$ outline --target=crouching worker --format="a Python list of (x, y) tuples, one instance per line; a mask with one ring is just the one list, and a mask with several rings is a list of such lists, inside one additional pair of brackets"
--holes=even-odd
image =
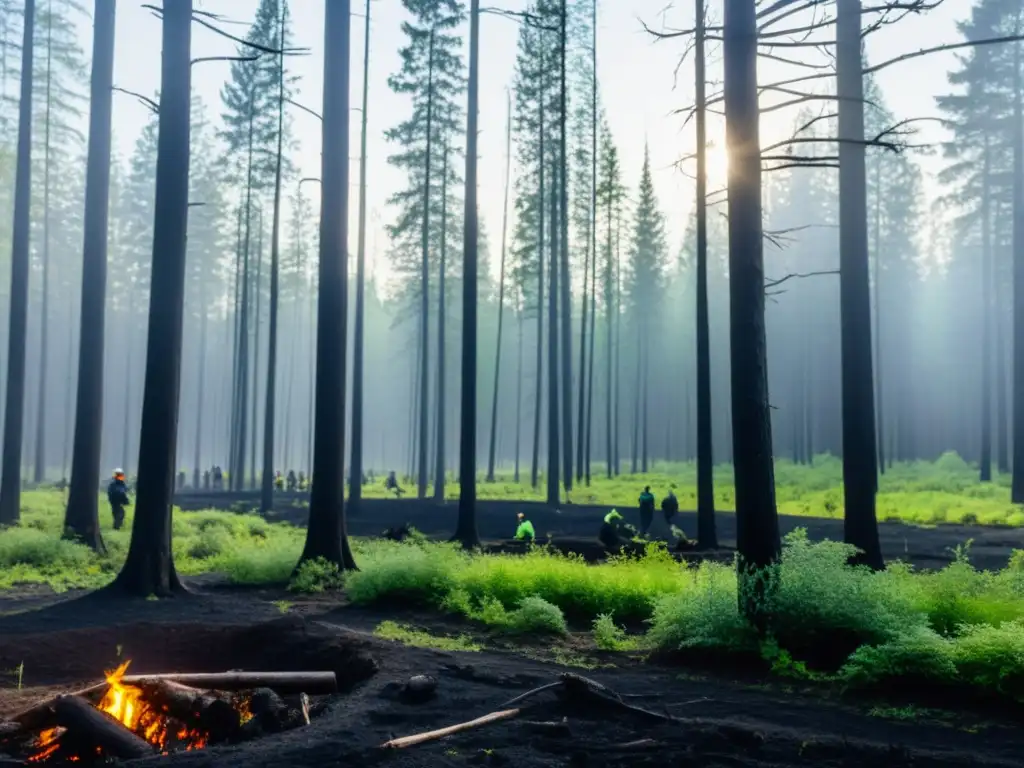
[(671, 526), (673, 520), (679, 509), (679, 505), (678, 500), (674, 493), (674, 491), (670, 489), (667, 494), (663, 499), (661, 503), (661, 509), (663, 513), (666, 524)]
[(524, 541), (532, 544), (535, 540), (535, 531), (531, 521), (529, 521), (525, 513), (519, 512), (517, 516), (518, 525), (514, 537), (516, 541)]
[(125, 507), (130, 504), (130, 500), (123, 470), (116, 468), (113, 474), (113, 478), (109, 484), (107, 490), (108, 501), (111, 506), (113, 516), (114, 530), (120, 530), (123, 526), (125, 515)]
[(600, 530), (599, 539), (608, 551), (618, 551), (624, 543), (631, 540), (636, 534), (636, 529), (625, 521), (621, 514), (614, 509), (605, 516)]

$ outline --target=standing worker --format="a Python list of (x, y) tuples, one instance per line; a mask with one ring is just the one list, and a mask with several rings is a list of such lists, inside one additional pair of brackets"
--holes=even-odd
[(109, 484), (107, 490), (108, 502), (110, 503), (113, 516), (114, 530), (120, 530), (123, 526), (125, 515), (125, 506), (130, 505), (130, 499), (128, 495), (128, 489), (125, 479), (125, 475), (122, 469), (118, 468), (114, 470), (113, 478)]
[(518, 525), (514, 537), (517, 540), (525, 541), (532, 544), (535, 540), (535, 531), (531, 521), (529, 521), (525, 513), (519, 512), (517, 516)]
[(650, 491), (650, 487), (646, 486), (641, 494), (639, 498), (640, 528), (639, 532), (642, 537), (647, 535), (653, 521), (655, 506), (655, 497)]

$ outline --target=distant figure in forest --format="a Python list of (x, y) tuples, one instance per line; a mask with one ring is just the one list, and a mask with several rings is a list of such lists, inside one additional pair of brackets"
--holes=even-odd
[(671, 488), (661, 502), (661, 508), (667, 525), (671, 526), (673, 518), (679, 512), (679, 505), (678, 500)]
[(529, 520), (524, 512), (519, 512), (517, 515), (517, 528), (514, 536), (515, 540), (524, 541), (532, 544), (535, 540), (535, 531), (531, 521)]
[(178, 473), (177, 478), (177, 490), (181, 490), (186, 486), (187, 473), (183, 470)]
[(395, 471), (391, 470), (388, 475), (385, 482), (385, 489), (390, 492), (395, 492), (396, 497), (400, 497), (405, 491), (399, 486)]
[(208, 469), (203, 472), (203, 488), (207, 491), (211, 489), (211, 471)]
[(305, 491), (307, 488), (307, 480), (304, 471), (300, 471), (298, 474), (298, 489), (301, 491)]
[(636, 533), (635, 529), (625, 521), (621, 514), (613, 508), (604, 518), (599, 534), (599, 539), (609, 552), (617, 552), (625, 541), (631, 540)]
[(280, 470), (275, 472), (274, 485), (275, 490), (279, 491), (283, 491), (284, 487), (284, 479)]
[(125, 507), (130, 504), (130, 500), (124, 472), (121, 468), (114, 469), (113, 478), (107, 488), (108, 501), (111, 506), (113, 517), (114, 530), (120, 530), (123, 526), (125, 515)]
[(639, 497), (640, 528), (639, 532), (641, 536), (646, 536), (653, 521), (653, 517), (655, 508), (655, 498), (650, 490), (650, 486), (646, 486)]
[(223, 491), (223, 486), (224, 478), (222, 469), (218, 465), (213, 467), (213, 482), (214, 490), (219, 491)]
[(298, 480), (295, 472), (292, 468), (289, 472), (287, 476), (287, 490), (290, 492), (296, 492), (298, 485)]

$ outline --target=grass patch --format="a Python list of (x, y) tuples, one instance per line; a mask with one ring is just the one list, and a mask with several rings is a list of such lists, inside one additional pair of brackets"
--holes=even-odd
[(374, 635), (383, 639), (399, 642), (407, 646), (446, 651), (458, 651), (473, 652), (482, 650), (483, 646), (473, 642), (467, 635), (450, 636), (436, 635), (388, 620), (380, 623), (374, 630)]
[[(1010, 475), (995, 475), (992, 482), (980, 483), (978, 468), (950, 451), (934, 461), (902, 462), (889, 467), (881, 477), (877, 505), (879, 520), (929, 525), (946, 524), (983, 524), (1024, 525), (1024, 509), (1010, 503)], [(844, 512), (841, 459), (828, 455), (820, 455), (810, 464), (797, 464), (785, 459), (775, 459), (776, 496), (780, 514), (841, 519)], [(594, 464), (592, 485), (578, 487), (561, 498), (576, 504), (606, 505), (635, 508), (640, 490), (649, 484), (659, 499), (670, 488), (674, 488), (681, 508), (692, 510), (697, 507), (696, 466), (694, 462), (671, 462), (657, 461), (649, 473), (608, 478), (603, 464)], [(477, 497), (482, 500), (525, 500), (542, 502), (547, 499), (543, 476), (535, 489), (527, 482), (516, 483), (511, 474), (498, 471), (494, 483), (478, 482)], [(734, 475), (731, 464), (721, 464), (714, 469), (715, 508), (732, 511), (735, 507)], [(363, 490), (364, 496), (381, 498), (388, 496), (382, 481), (366, 485)], [(458, 499), (459, 487), (452, 476), (446, 484), (445, 495), (450, 500)]]

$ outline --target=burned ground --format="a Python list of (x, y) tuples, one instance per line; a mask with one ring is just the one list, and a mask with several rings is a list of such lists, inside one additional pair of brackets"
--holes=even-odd
[[(164, 601), (117, 601), (100, 597), (68, 601), (37, 611), (0, 618), (0, 668), (24, 664), (23, 691), (6, 690), (0, 701), (0, 713), (8, 714), (52, 691), (92, 682), (118, 658), (132, 658), (132, 671), (218, 671), (230, 669), (334, 669), (346, 691), (309, 727), (243, 744), (139, 761), (154, 764), (202, 766), (407, 765), (623, 766), (630, 765), (723, 766), (1002, 766), (1019, 765), (1017, 712), (1001, 716), (908, 709), (905, 721), (888, 720), (878, 702), (838, 697), (835, 692), (804, 685), (798, 688), (751, 679), (737, 680), (627, 655), (588, 654), (589, 670), (577, 670), (622, 694), (643, 695), (635, 700), (651, 710), (686, 718), (685, 723), (658, 723), (625, 712), (570, 705), (549, 692), (530, 700), (522, 717), (405, 750), (380, 750), (379, 745), (389, 739), (449, 725), (491, 713), (519, 694), (556, 678), (566, 668), (537, 659), (550, 656), (540, 644), (477, 652), (443, 652), (405, 646), (373, 637), (372, 629), (385, 614), (347, 607), (331, 598), (292, 603), (283, 617), (271, 601), (284, 595), (267, 590), (242, 592), (206, 589), (183, 599)], [(435, 699), (410, 705), (386, 694), (394, 685), (422, 673), (440, 680)], [(539, 735), (521, 721), (555, 721), (568, 717), (570, 737)], [(444, 618), (390, 613), (386, 617), (421, 624), (434, 631), (467, 629), (466, 625), (443, 626)]]

